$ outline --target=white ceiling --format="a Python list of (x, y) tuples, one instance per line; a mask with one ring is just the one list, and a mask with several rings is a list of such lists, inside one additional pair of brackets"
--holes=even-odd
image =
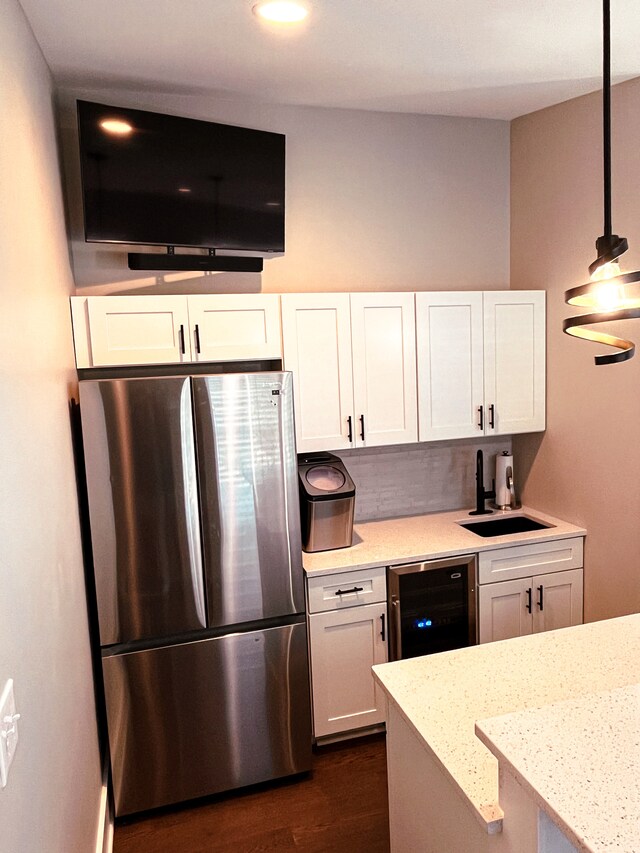
[[(312, 0), (312, 14), (301, 28), (284, 32), (262, 26), (251, 11), (254, 0), (20, 0), (57, 81), (63, 85), (94, 85), (186, 93), (191, 92), (291, 104), (509, 119), (599, 88), (601, 72), (601, 0)], [(612, 0), (612, 63), (615, 80), (640, 76), (640, 17), (637, 0)]]

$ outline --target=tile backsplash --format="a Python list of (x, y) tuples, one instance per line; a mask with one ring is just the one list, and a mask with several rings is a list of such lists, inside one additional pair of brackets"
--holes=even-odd
[[(481, 448), (484, 454), (484, 476), (485, 488), (489, 489), (495, 474), (495, 456), (505, 451), (512, 452), (511, 435), (500, 438), (492, 437), (476, 439), (435, 442), (341, 451), (337, 454), (342, 458), (356, 486), (355, 521), (361, 521), (459, 509), (475, 506), (475, 486), (476, 452)], [(517, 461), (513, 460), (517, 492), (518, 492)]]

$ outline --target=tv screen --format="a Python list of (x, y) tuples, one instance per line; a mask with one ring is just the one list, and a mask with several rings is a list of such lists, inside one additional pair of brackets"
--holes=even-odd
[(138, 110), (77, 101), (85, 230), (85, 239), (90, 242), (199, 247), (274, 252), (284, 252), (285, 136), (280, 134)]

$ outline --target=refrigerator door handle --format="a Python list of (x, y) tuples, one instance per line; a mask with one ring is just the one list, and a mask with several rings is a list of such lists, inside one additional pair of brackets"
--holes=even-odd
[(188, 380), (183, 386), (180, 401), (180, 427), (182, 435), (182, 473), (184, 496), (184, 505), (190, 573), (197, 617), (204, 628), (207, 624), (204, 584), (202, 548), (201, 550), (199, 505), (196, 471), (195, 440), (193, 429), (191, 389)]

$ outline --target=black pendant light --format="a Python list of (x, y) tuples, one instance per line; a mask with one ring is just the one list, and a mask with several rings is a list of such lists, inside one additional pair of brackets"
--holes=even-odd
[(618, 259), (628, 248), (627, 239), (612, 233), (611, 198), (611, 86), (610, 63), (610, 0), (603, 0), (603, 166), (604, 194), (604, 234), (596, 240), (597, 259), (588, 267), (592, 281), (564, 292), (567, 304), (597, 309), (593, 312), (565, 319), (563, 323), (563, 331), (571, 335), (615, 348), (617, 353), (595, 356), (596, 365), (618, 363), (634, 357), (635, 343), (607, 333), (588, 328), (602, 323), (626, 319), (640, 318), (640, 299), (637, 292), (634, 296), (629, 286), (640, 281), (640, 271), (625, 273), (620, 272)]

